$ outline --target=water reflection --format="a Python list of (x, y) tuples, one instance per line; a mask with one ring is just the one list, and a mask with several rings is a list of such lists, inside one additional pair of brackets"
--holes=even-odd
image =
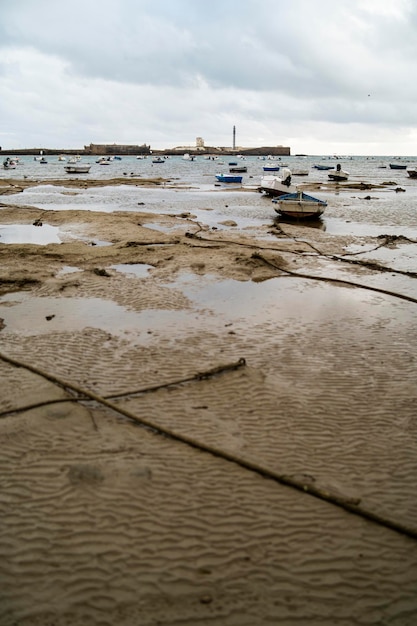
[(61, 243), (60, 237), (58, 236), (59, 228), (45, 224), (37, 226), (33, 225), (12, 224), (10, 225), (0, 225), (0, 243), (9, 244), (27, 244), (46, 245), (52, 243)]

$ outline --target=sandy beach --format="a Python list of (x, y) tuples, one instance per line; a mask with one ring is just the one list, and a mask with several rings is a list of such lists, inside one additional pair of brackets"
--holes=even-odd
[[(171, 183), (160, 178), (112, 181), (113, 187), (132, 185), (154, 195), (158, 212), (147, 210), (148, 194), (136, 202), (137, 208), (112, 212), (80, 208), (43, 209), (24, 203), (24, 191), (35, 186), (34, 180), (1, 180), (0, 224), (55, 228), (61, 243), (0, 243), (0, 368), (2, 382), (0, 476), (0, 626), (168, 626), (361, 625), (414, 626), (417, 618), (417, 416), (417, 332), (415, 270), (394, 260), (399, 251), (415, 250), (416, 240), (389, 235), (334, 234), (322, 228), (271, 219), (241, 226), (231, 214), (213, 225), (213, 211), (233, 206), (234, 196), (210, 194), (193, 207), (184, 187), (171, 190), (184, 196), (184, 211), (175, 210), (159, 193)], [(110, 181), (54, 180), (61, 202), (75, 200), (82, 189), (107, 186)], [(239, 207), (262, 202), (253, 189), (239, 196)], [(333, 194), (338, 211), (344, 211), (345, 199)], [(378, 194), (372, 186), (361, 194)]]

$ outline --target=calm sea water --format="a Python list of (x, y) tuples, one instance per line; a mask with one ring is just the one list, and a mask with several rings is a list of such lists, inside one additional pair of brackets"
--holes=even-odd
[[(162, 164), (154, 164), (151, 157), (140, 159), (133, 157), (124, 157), (120, 160), (115, 160), (106, 165), (101, 165), (96, 162), (99, 157), (83, 157), (81, 162), (92, 164), (89, 174), (77, 176), (88, 179), (103, 179), (135, 175), (146, 177), (161, 177), (173, 178), (180, 182), (201, 185), (214, 184), (216, 173), (229, 171), (229, 162), (236, 162), (240, 165), (247, 165), (248, 171), (243, 176), (243, 185), (257, 184), (264, 173), (263, 167), (271, 163), (255, 157), (246, 157), (244, 160), (226, 156), (213, 161), (198, 155), (193, 162), (185, 160), (180, 156), (167, 157)], [(382, 157), (351, 157), (336, 159), (324, 156), (296, 157), (296, 156), (278, 158), (274, 161), (282, 165), (288, 164), (291, 170), (295, 171), (299, 169), (309, 170), (308, 181), (326, 181), (329, 173), (312, 168), (314, 164), (334, 165), (340, 163), (343, 169), (349, 171), (351, 180), (363, 180), (378, 182), (394, 179), (401, 184), (409, 178), (404, 170), (389, 170), (389, 163), (397, 163), (417, 168), (417, 157), (396, 157), (392, 156)], [(0, 178), (20, 178), (24, 176), (30, 179), (46, 181), (53, 179), (72, 177), (63, 170), (67, 162), (58, 161), (58, 156), (46, 156), (47, 164), (42, 164), (31, 156), (20, 157), (20, 165), (14, 170), (0, 170)], [(2, 155), (3, 162), (6, 155)], [(305, 179), (300, 176), (300, 181)]]

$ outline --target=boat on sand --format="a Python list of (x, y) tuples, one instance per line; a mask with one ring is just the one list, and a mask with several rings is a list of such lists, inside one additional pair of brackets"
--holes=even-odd
[(298, 218), (312, 218), (319, 217), (324, 212), (327, 202), (309, 195), (301, 191), (297, 191), (299, 192), (282, 195), (278, 198), (273, 199), (272, 202), (276, 204), (275, 211), (281, 215)]
[(269, 196), (279, 196), (290, 193), (296, 193), (298, 190), (296, 186), (291, 184), (291, 171), (287, 168), (281, 169), (281, 176), (273, 175), (262, 176), (259, 191), (264, 193)]

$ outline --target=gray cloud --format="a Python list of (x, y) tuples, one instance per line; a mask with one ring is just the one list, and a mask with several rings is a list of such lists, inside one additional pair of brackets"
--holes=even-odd
[[(192, 0), (72, 0), (70, 4), (47, 0), (23, 0), (0, 5), (0, 85), (3, 96), (0, 106), (1, 119), (6, 126), (0, 131), (22, 144), (59, 134), (70, 145), (93, 141), (118, 140), (132, 136), (132, 126), (140, 118), (140, 132), (149, 143), (156, 139), (169, 145), (209, 133), (217, 142), (234, 121), (240, 125), (247, 145), (257, 145), (260, 136), (273, 145), (297, 136), (300, 151), (307, 151), (296, 128), (309, 128), (309, 137), (314, 137), (314, 123), (340, 126), (340, 136), (344, 136), (343, 128), (356, 124), (358, 133), (373, 133), (376, 125), (387, 130), (388, 144), (381, 143), (382, 152), (393, 144), (390, 130), (396, 123), (403, 134), (398, 139), (398, 151), (404, 150), (403, 143), (413, 135), (417, 89), (411, 77), (415, 74), (417, 13), (412, 0), (351, 0), (347, 2), (296, 0), (265, 0), (261, 4), (252, 0), (213, 0), (209, 3)], [(26, 127), (25, 112), (36, 119), (36, 131)], [(308, 145), (322, 147), (322, 132)], [(43, 120), (49, 118), (49, 129)]]

